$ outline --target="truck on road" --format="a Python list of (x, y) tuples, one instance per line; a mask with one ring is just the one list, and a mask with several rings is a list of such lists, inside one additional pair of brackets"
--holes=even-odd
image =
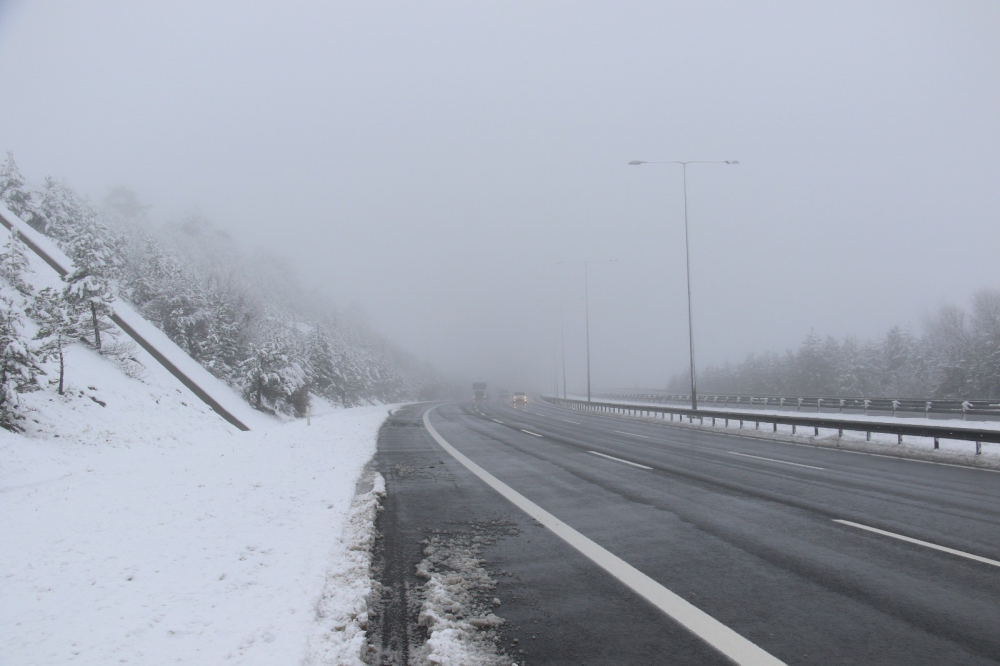
[(472, 386), (473, 390), (473, 401), (476, 402), (486, 401), (488, 399), (487, 382), (479, 380), (481, 381), (474, 381)]

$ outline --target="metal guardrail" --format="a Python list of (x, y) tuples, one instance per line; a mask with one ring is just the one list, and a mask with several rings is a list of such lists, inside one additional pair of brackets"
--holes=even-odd
[(681, 422), (686, 416), (690, 422), (697, 418), (703, 425), (705, 419), (712, 419), (712, 426), (721, 418), (727, 427), (730, 421), (738, 421), (742, 429), (744, 422), (755, 422), (755, 429), (759, 429), (761, 423), (771, 424), (776, 433), (778, 425), (790, 425), (794, 435), (798, 427), (814, 427), (814, 434), (818, 436), (820, 428), (838, 431), (838, 436), (843, 436), (843, 431), (866, 432), (866, 439), (870, 441), (872, 432), (897, 435), (900, 445), (904, 436), (915, 436), (933, 438), (935, 450), (939, 448), (939, 440), (944, 439), (974, 442), (976, 456), (982, 453), (982, 443), (1000, 443), (1000, 430), (988, 430), (948, 426), (924, 425), (819, 417), (761, 414), (734, 411), (681, 408), (653, 405), (640, 405), (567, 399), (546, 396), (542, 398), (552, 404), (568, 407), (576, 410), (642, 416), (669, 415), (671, 422), (676, 414)]
[[(969, 415), (989, 415), (1000, 416), (1000, 400), (941, 400), (823, 396), (794, 397), (784, 396), (757, 396), (734, 394), (699, 394), (699, 401), (704, 404), (711, 403), (715, 409), (719, 407), (777, 409), (795, 409), (812, 408), (819, 412), (825, 409), (837, 409), (841, 414), (845, 409), (861, 411), (866, 414), (870, 411), (892, 412), (893, 417), (900, 413), (929, 415), (940, 414), (962, 415), (963, 420)], [(677, 394), (616, 392), (597, 394), (606, 399), (664, 403), (674, 402), (690, 403), (690, 395)]]

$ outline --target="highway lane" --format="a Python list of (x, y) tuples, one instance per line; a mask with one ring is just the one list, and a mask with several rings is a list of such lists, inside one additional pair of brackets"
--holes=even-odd
[[(774, 656), (790, 664), (986, 664), (1000, 661), (1000, 568), (988, 562), (1000, 560), (1000, 480), (998, 474), (678, 428), (667, 425), (564, 410), (534, 402), (526, 409), (514, 409), (496, 401), (482, 405), (445, 405), (432, 413), (429, 419), (449, 443), (508, 486)], [(581, 563), (548, 542), (541, 558), (568, 565), (544, 567), (544, 578), (564, 578), (547, 589), (573, 589), (578, 607), (601, 608), (607, 592), (590, 594), (569, 582)], [(985, 559), (979, 560), (856, 527), (851, 522)], [(664, 617), (664, 642), (677, 657), (677, 626)], [(574, 663), (650, 663), (648, 642), (642, 656)], [(553, 663), (560, 646), (551, 642), (535, 663)], [(634, 609), (648, 607), (638, 595), (632, 595)], [(595, 621), (594, 632), (603, 630), (603, 621)]]
[[(612, 445), (638, 451), (631, 459), (643, 463), (642, 453), (653, 454), (653, 459), (676, 461), (683, 457), (688, 463), (675, 464), (671, 469), (741, 492), (749, 492), (774, 501), (912, 537), (974, 553), (993, 553), (993, 559), (1000, 559), (1000, 480), (995, 472), (940, 465), (751, 438), (717, 434), (620, 419), (573, 414), (598, 432), (612, 432)], [(696, 461), (714, 461), (709, 479)], [(564, 410), (550, 408), (549, 417), (559, 420)], [(643, 439), (636, 439), (620, 432), (638, 433)], [(540, 423), (531, 425), (540, 430), (546, 427)]]
[[(531, 664), (673, 664), (695, 666), (722, 666), (730, 662), (656, 610), (490, 488), (441, 449), (422, 426), (421, 418), (427, 407), (411, 406), (398, 411), (380, 431), (376, 466), (386, 479), (387, 493), (375, 524), (378, 531), (373, 568), (382, 594), (371, 605), (367, 640), (372, 650), (365, 663), (398, 666), (419, 663), (428, 637), (426, 623), (421, 621), (427, 580), (416, 572), (425, 568), (428, 544), (449, 541), (483, 562), (489, 577), (472, 576), (471, 594), (480, 604), (503, 618), (505, 623), (494, 631), (495, 646), (508, 660), (476, 663)], [(463, 446), (492, 446), (492, 440), (466, 430), (461, 437)], [(462, 574), (438, 563), (438, 572)], [(502, 603), (494, 609), (490, 601), (495, 598)], [(461, 592), (454, 596), (468, 605)]]
[(536, 402), (527, 410), (495, 405), (510, 421), (568, 441), (579, 441), (584, 427), (591, 443), (609, 448), (603, 452), (626, 451), (637, 462), (662, 462), (678, 473), (698, 475), (715, 483), (818, 511), (833, 507), (845, 514), (834, 517), (864, 522), (876, 518), (881, 528), (917, 530), (912, 536), (929, 540), (945, 537), (975, 550), (985, 550), (1000, 555), (1000, 477), (997, 472), (944, 465), (740, 436), (737, 431), (718, 433), (672, 427), (666, 424), (566, 410)]

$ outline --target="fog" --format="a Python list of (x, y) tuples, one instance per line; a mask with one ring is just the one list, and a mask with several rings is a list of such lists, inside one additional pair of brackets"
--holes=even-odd
[(111, 186), (127, 185), (150, 205), (154, 220), (173, 220), (194, 206), (245, 244), (289, 257), (307, 287), (319, 287), (344, 307), (358, 302), (374, 325), (396, 343), (458, 379), (486, 378), (510, 388), (551, 389), (562, 316), (569, 390), (586, 390), (584, 260), (617, 260), (589, 264), (590, 343), (594, 387), (659, 386), (689, 363), (682, 174), (677, 164), (626, 166), (630, 160), (740, 160), (740, 165), (697, 164), (687, 167), (695, 341), (699, 364), (741, 359), (747, 352), (796, 347), (807, 333), (876, 337), (895, 324), (919, 328), (921, 316), (946, 303), (965, 303), (976, 288), (1000, 285), (996, 260), (1000, 246), (1000, 5), (993, 2), (514, 2), (490, 3), (60, 2), (35, 0), (0, 4), (0, 150), (12, 150), (24, 174), (35, 183), (52, 174), (99, 202)]

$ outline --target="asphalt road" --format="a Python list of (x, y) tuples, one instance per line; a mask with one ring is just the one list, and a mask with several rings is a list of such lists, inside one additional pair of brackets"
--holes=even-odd
[[(432, 411), (428, 420), (448, 443), (499, 481), (780, 661), (790, 664), (1000, 664), (1000, 550), (1000, 474), (701, 431), (554, 408), (537, 401), (519, 409), (494, 401), (482, 405), (446, 404)], [(432, 439), (420, 420), (427, 406), (406, 408), (381, 431), (377, 462), (387, 481), (386, 507), (378, 521), (383, 534), (379, 571), (389, 591), (372, 631), (382, 639), (382, 664), (403, 664), (424, 638), (413, 599), (421, 581), (413, 575), (427, 538), (479, 539), (479, 554), (496, 585), (481, 594), (503, 601), (494, 612), (506, 620), (497, 643), (517, 664), (732, 664), (702, 638), (653, 605), (489, 487)]]

